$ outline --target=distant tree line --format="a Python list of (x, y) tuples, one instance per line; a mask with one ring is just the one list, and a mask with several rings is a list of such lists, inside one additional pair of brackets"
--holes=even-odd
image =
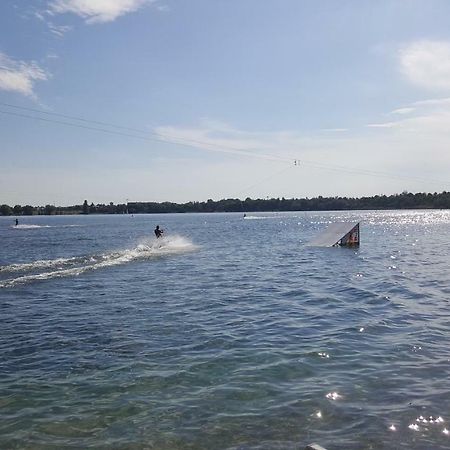
[(0, 205), (0, 215), (6, 216), (17, 215), (17, 216), (21, 215), (25, 216), (30, 215), (65, 215), (88, 214), (122, 214), (127, 212), (127, 204), (119, 204), (115, 205), (112, 201), (108, 205), (100, 204), (95, 205), (92, 203), (89, 205), (86, 200), (82, 205), (64, 206), (47, 205), (43, 206), (33, 206), (27, 205), (23, 206), (19, 205), (12, 207), (6, 204)]
[(17, 215), (57, 215), (80, 214), (112, 214), (171, 213), (210, 212), (243, 212), (282, 211), (318, 211), (341, 210), (373, 210), (396, 209), (450, 209), (450, 192), (434, 193), (409, 193), (405, 191), (400, 194), (388, 195), (379, 195), (368, 197), (355, 198), (349, 197), (324, 197), (320, 196), (312, 198), (288, 198), (254, 199), (248, 198), (244, 200), (236, 199), (225, 199), (214, 201), (210, 199), (205, 202), (174, 203), (170, 202), (132, 202), (115, 205), (112, 201), (108, 204), (89, 204), (86, 199), (83, 204), (63, 207), (51, 205), (40, 206), (20, 205), (11, 206), (4, 204), (0, 206), (0, 215), (6, 216)]

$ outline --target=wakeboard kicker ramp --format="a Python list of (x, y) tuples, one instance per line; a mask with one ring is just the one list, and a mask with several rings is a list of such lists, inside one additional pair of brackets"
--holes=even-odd
[(318, 236), (307, 245), (311, 246), (330, 247), (337, 246), (359, 246), (360, 240), (359, 221), (358, 223), (352, 222), (343, 222), (339, 223), (332, 223)]

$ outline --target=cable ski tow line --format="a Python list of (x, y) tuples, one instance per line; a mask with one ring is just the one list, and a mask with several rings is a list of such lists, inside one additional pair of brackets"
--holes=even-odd
[[(118, 125), (100, 121), (91, 120), (80, 117), (50, 112), (32, 108), (23, 107), (7, 103), (0, 102), (1, 106), (50, 116), (59, 117), (67, 120), (58, 120), (52, 118), (26, 114), (18, 112), (0, 110), (1, 114), (33, 120), (89, 130), (114, 135), (138, 139), (150, 142), (155, 142), (169, 144), (175, 144), (190, 147), (197, 150), (210, 151), (235, 155), (282, 162), (290, 164), (294, 163), (295, 166), (309, 166), (320, 169), (346, 173), (350, 174), (401, 180), (401, 179), (415, 181), (439, 184), (449, 184), (449, 182), (443, 180), (397, 174), (323, 163), (296, 158), (281, 157), (276, 155), (256, 153), (243, 149), (218, 145), (213, 143), (188, 139), (174, 138), (165, 138), (157, 133), (146, 130)], [(83, 122), (81, 123), (75, 123), (68, 120)], [(267, 178), (273, 178), (274, 174)], [(255, 187), (258, 183), (249, 187)]]
[[(176, 144), (191, 147), (198, 150), (205, 150), (217, 152), (270, 160), (286, 162), (292, 163), (292, 158), (283, 158), (275, 155), (259, 154), (253, 153), (249, 151), (230, 147), (225, 147), (210, 143), (192, 140), (178, 139), (174, 138), (170, 139), (166, 139), (155, 133), (139, 129), (139, 133), (144, 133), (150, 136), (144, 136), (113, 130), (58, 120), (35, 116), (14, 112), (0, 110), (0, 114), (8, 115), (62, 125), (78, 128), (86, 129), (116, 135), (140, 139), (145, 141)], [(103, 123), (107, 126), (125, 129), (129, 128)], [(99, 123), (101, 122), (87, 121), (84, 119), (78, 118), (74, 120), (81, 120), (88, 123)], [(60, 116), (60, 114), (43, 112), (49, 114)], [(67, 118), (70, 116), (62, 116)]]
[(245, 188), (234, 194), (235, 197), (239, 197), (242, 193), (245, 193), (265, 182), (270, 180), (281, 174), (286, 172), (287, 171), (295, 168), (295, 166), (290, 165), (286, 167), (285, 167), (281, 170), (274, 173)]
[(328, 164), (317, 162), (300, 159), (297, 160), (303, 165), (307, 165), (321, 169), (347, 173), (355, 175), (363, 175), (375, 177), (379, 177), (395, 179), (402, 179), (414, 181), (418, 181), (430, 183), (449, 184), (449, 181), (446, 181), (438, 179), (432, 179), (407, 175), (395, 174), (384, 172), (378, 171), (374, 171), (367, 169), (361, 169), (337, 165)]
[(126, 130), (141, 133), (146, 133), (149, 132), (141, 129), (127, 127), (115, 124), (105, 122), (86, 119), (80, 117), (51, 112), (37, 109), (35, 108), (23, 107), (7, 103), (1, 102), (0, 101), (0, 105), (21, 110), (33, 112), (46, 115), (59, 117), (71, 120), (75, 120), (87, 123), (95, 124), (105, 126)]

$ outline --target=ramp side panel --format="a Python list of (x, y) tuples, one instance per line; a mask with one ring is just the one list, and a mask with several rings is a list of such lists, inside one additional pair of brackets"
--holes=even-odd
[(359, 224), (357, 223), (333, 223), (320, 235), (311, 241), (309, 245), (314, 246), (328, 247), (336, 245), (341, 239), (351, 232), (351, 230)]
[(359, 223), (343, 237), (340, 242), (340, 245), (345, 246), (358, 246), (359, 244)]

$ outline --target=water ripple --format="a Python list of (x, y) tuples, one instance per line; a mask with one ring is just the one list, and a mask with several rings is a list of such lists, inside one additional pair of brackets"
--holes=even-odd
[[(0, 237), (5, 244), (0, 263), (0, 313), (0, 448), (145, 448), (162, 450), (209, 449), (295, 449), (315, 441), (328, 448), (444, 449), (450, 446), (448, 428), (450, 357), (448, 346), (448, 256), (450, 248), (450, 213), (437, 211), (368, 212), (261, 214), (259, 220), (242, 220), (242, 215), (164, 215), (156, 219), (168, 229), (176, 230), (196, 252), (175, 249), (162, 255), (146, 246), (152, 217), (98, 217), (70, 218), (71, 224), (78, 220), (80, 227), (53, 226), (54, 217), (39, 228), (21, 232), (0, 225)], [(328, 222), (362, 220), (362, 244), (360, 249), (316, 249), (304, 246)]]

